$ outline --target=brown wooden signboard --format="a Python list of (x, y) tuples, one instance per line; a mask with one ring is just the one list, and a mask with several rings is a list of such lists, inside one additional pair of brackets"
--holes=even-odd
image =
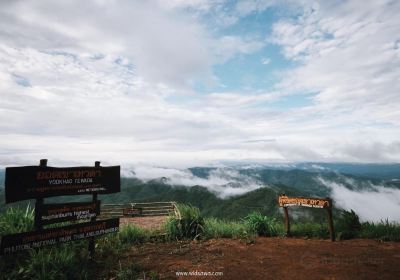
[(278, 201), (280, 207), (301, 206), (315, 208), (327, 208), (331, 207), (331, 203), (332, 203), (330, 199), (315, 198), (309, 197), (288, 197), (284, 195), (280, 196)]
[(96, 202), (78, 202), (55, 204), (45, 204), (35, 209), (35, 210), (39, 216), (37, 221), (43, 225), (69, 221), (84, 220), (90, 219), (99, 215), (100, 213), (100, 201), (97, 200)]
[[(104, 194), (120, 192), (120, 166), (102, 167), (97, 160), (94, 167), (80, 167), (58, 168), (47, 166), (47, 159), (40, 159), (40, 166), (12, 167), (6, 168), (5, 189), (6, 203), (35, 198), (35, 217), (34, 224), (37, 231), (7, 235), (2, 237), (0, 248), (0, 254), (7, 254), (27, 249), (34, 248), (87, 238), (89, 238), (89, 247), (90, 257), (94, 259), (95, 249), (95, 237), (104, 234), (118, 231), (119, 225), (119, 219), (114, 219), (95, 221), (100, 212), (100, 202), (97, 198), (97, 193)], [(82, 194), (92, 194), (92, 202), (78, 202), (59, 204), (44, 204), (44, 198), (48, 197), (66, 195), (80, 195)], [(43, 229), (43, 225), (76, 220), (90, 219), (90, 222), (49, 229)]]
[(92, 222), (82, 223), (61, 227), (21, 233), (3, 236), (0, 246), (0, 254), (9, 254), (24, 250), (36, 248), (40, 248), (44, 246), (57, 244), (94, 237), (110, 233), (117, 232), (119, 229), (119, 219), (117, 218)]
[(10, 167), (6, 168), (5, 183), (5, 191), (6, 203), (14, 202), (28, 199), (67, 195), (76, 195), (96, 193), (103, 194), (115, 193), (120, 191), (120, 166), (102, 167), (77, 167), (59, 168), (43, 166), (27, 166), (25, 167)]
[(285, 216), (285, 224), (286, 232), (287, 236), (290, 236), (290, 224), (288, 207), (295, 206), (299, 206), (315, 208), (321, 208), (327, 210), (328, 218), (328, 223), (331, 241), (335, 241), (335, 235), (333, 223), (332, 204), (332, 199), (328, 198), (301, 197), (289, 197), (285, 195), (280, 195), (278, 199), (278, 203), (280, 207), (283, 207)]

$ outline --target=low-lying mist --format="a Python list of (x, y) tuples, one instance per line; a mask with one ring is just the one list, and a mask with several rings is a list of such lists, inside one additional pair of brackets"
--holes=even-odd
[(211, 170), (206, 178), (196, 176), (189, 170), (182, 170), (178, 169), (157, 167), (141, 166), (133, 167), (133, 172), (127, 173), (128, 176), (133, 176), (145, 182), (150, 180), (162, 178), (164, 183), (171, 185), (188, 186), (188, 187), (195, 186), (201, 186), (207, 188), (210, 192), (214, 193), (221, 198), (227, 198), (231, 196), (240, 195), (265, 186), (260, 182), (254, 178), (241, 174), (236, 170), (228, 168), (218, 168)]
[[(314, 171), (301, 176), (310, 176), (315, 183), (314, 190), (324, 190), (334, 201), (334, 206), (347, 210), (353, 210), (359, 215), (361, 220), (377, 222), (385, 220), (400, 222), (400, 189), (372, 183), (366, 178), (346, 176), (338, 173), (334, 176), (328, 177), (327, 173), (319, 173)], [(162, 183), (174, 186), (201, 186), (206, 188), (211, 192), (224, 199), (237, 195), (241, 195), (259, 188), (268, 186), (268, 180), (262, 180), (258, 173), (259, 169), (255, 169), (250, 174), (246, 168), (246, 174), (242, 173), (240, 168), (226, 167), (210, 168), (206, 168), (199, 174), (188, 169), (181, 169), (139, 165), (123, 170), (123, 176), (136, 178), (146, 182), (153, 180), (160, 180)], [(302, 187), (309, 187), (307, 182), (297, 188), (301, 194)], [(294, 182), (299, 182), (305, 178), (293, 177)], [(318, 194), (310, 194), (311, 195), (318, 196)]]
[(354, 210), (359, 216), (361, 220), (377, 222), (388, 219), (390, 221), (400, 222), (400, 189), (393, 188), (371, 184), (371, 188), (367, 190), (350, 190), (340, 183), (329, 181), (319, 177), (320, 182), (331, 190), (331, 197), (334, 201), (335, 206), (347, 210)]

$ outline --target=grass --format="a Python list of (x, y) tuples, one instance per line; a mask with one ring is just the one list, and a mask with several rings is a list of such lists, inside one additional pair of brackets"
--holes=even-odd
[(142, 271), (141, 267), (136, 264), (132, 264), (128, 266), (122, 266), (120, 262), (119, 264), (119, 268), (116, 273), (116, 279), (118, 280), (145, 279), (154, 280), (159, 279), (159, 277), (157, 273), (153, 271), (147, 272)]
[(202, 236), (206, 239), (217, 238), (229, 238), (238, 239), (251, 238), (255, 236), (256, 234), (252, 228), (248, 224), (241, 222), (229, 221), (225, 221), (214, 218), (209, 218), (205, 220), (204, 235)]
[(361, 224), (361, 229), (359, 235), (360, 238), (376, 239), (382, 241), (395, 241), (399, 242), (400, 240), (400, 224), (396, 223), (392, 223), (387, 220), (386, 221), (382, 221), (378, 223), (366, 222)]
[[(6, 255), (0, 258), (0, 279), (96, 279), (101, 277), (106, 278), (114, 277), (115, 275), (105, 275), (112, 271), (111, 267), (118, 267), (116, 263), (125, 250), (133, 245), (149, 241), (154, 234), (154, 232), (142, 229), (134, 225), (130, 225), (122, 228), (119, 233), (109, 234), (102, 237), (96, 238), (96, 258), (93, 262), (89, 258), (88, 249), (88, 241), (84, 240), (71, 242), (50, 247), (45, 247), (38, 250), (29, 250), (10, 255)], [(16, 208), (10, 208), (5, 212), (0, 215), (0, 236), (33, 230), (34, 211), (29, 205), (26, 209)], [(117, 274), (117, 279), (137, 279), (136, 274), (140, 269), (136, 267), (134, 271), (132, 270), (123, 268), (114, 272)], [(157, 279), (154, 273), (146, 275), (147, 279)]]
[(167, 221), (165, 226), (165, 230), (170, 240), (180, 239), (184, 238), (193, 239), (197, 239), (202, 237), (204, 232), (204, 219), (200, 212), (199, 208), (190, 205), (184, 204), (178, 204), (177, 206), (181, 215), (180, 219), (174, 216), (170, 217)]
[(130, 245), (142, 243), (149, 241), (152, 236), (153, 232), (139, 227), (132, 224), (123, 227), (120, 231), (118, 235), (119, 241), (120, 239), (121, 244), (126, 245)]
[[(318, 223), (308, 222), (304, 223), (300, 222), (294, 222), (290, 224), (291, 228), (291, 236), (296, 237), (320, 238), (328, 238), (329, 236), (329, 231), (327, 223)], [(282, 231), (283, 229), (283, 223), (281, 229)]]
[(8, 255), (3, 257), (0, 263), (0, 270), (5, 273), (0, 277), (3, 279), (80, 279), (90, 279), (94, 272), (89, 269), (89, 262), (87, 250), (82, 250), (82, 247), (88, 242), (80, 241), (56, 246), (43, 248), (39, 250), (31, 250), (12, 255)]
[(278, 235), (277, 226), (277, 222), (275, 218), (273, 218), (265, 216), (258, 212), (253, 212), (246, 216), (245, 218), (245, 222), (249, 227), (250, 228), (260, 236), (269, 236), (269, 237)]
[(34, 228), (34, 209), (28, 205), (25, 209), (21, 208), (15, 208), (9, 207), (4, 213), (0, 214), (0, 236), (8, 234), (12, 234), (22, 232), (29, 231)]

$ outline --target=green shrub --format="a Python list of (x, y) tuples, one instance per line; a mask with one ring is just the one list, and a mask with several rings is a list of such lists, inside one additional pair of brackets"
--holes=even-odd
[(200, 238), (204, 231), (204, 219), (200, 213), (200, 210), (197, 208), (189, 205), (183, 204), (178, 204), (177, 206), (179, 210), (181, 215), (181, 220), (176, 217), (170, 217), (166, 223), (165, 228), (166, 232), (170, 239), (177, 239), (186, 238), (195, 239)]
[(205, 220), (204, 233), (204, 237), (208, 239), (213, 238), (252, 238), (255, 234), (252, 228), (251, 228), (245, 223), (241, 222), (229, 221), (225, 221), (214, 218), (210, 218)]
[[(304, 222), (300, 222), (296, 221), (296, 222), (290, 224), (291, 228), (291, 236), (298, 237), (319, 238), (325, 238), (329, 237), (329, 231), (327, 223)], [(283, 229), (283, 224), (282, 227)]]
[(175, 218), (177, 217), (170, 217), (168, 218), (164, 226), (165, 231), (167, 235), (168, 239), (173, 240), (178, 240), (182, 238), (182, 233), (179, 219)]
[(338, 235), (340, 240), (350, 239), (354, 238), (358, 236), (361, 229), (361, 224), (358, 216), (353, 210), (349, 211), (343, 210), (337, 222), (337, 229)]
[(245, 221), (251, 229), (255, 232), (260, 236), (277, 236), (278, 232), (276, 227), (277, 223), (275, 218), (272, 218), (265, 216), (258, 212), (254, 212), (245, 217)]
[(122, 244), (122, 243), (119, 237), (119, 233), (112, 233), (96, 238), (96, 255), (99, 255), (101, 259), (102, 258), (106, 258), (109, 256), (115, 255), (119, 254), (126, 244)]
[(4, 279), (86, 279), (90, 279), (91, 274), (89, 269), (88, 260), (88, 251), (81, 248), (86, 245), (87, 249), (87, 242), (71, 242), (73, 243), (64, 244), (52, 247), (48, 247), (37, 250), (31, 250), (12, 255), (6, 255), (2, 261), (1, 270), (4, 274)]
[(118, 236), (122, 244), (136, 244), (145, 242), (149, 240), (151, 235), (149, 231), (139, 227), (135, 225), (130, 224), (128, 225), (123, 227), (120, 231)]
[(386, 221), (382, 221), (379, 223), (366, 222), (361, 224), (361, 229), (359, 235), (362, 238), (368, 238), (377, 239), (383, 241), (395, 241), (399, 242), (400, 240), (400, 224), (396, 223), (392, 223), (387, 220)]

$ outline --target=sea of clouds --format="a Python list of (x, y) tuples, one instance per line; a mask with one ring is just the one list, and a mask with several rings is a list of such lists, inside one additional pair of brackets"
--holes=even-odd
[(369, 221), (378, 222), (382, 220), (396, 221), (400, 223), (400, 189), (392, 188), (386, 186), (370, 184), (371, 188), (360, 190), (351, 190), (340, 183), (323, 179), (319, 176), (318, 180), (325, 186), (331, 190), (331, 197), (334, 201), (337, 207), (348, 210), (354, 210), (359, 216), (362, 221)]
[(190, 170), (186, 169), (165, 168), (163, 167), (148, 166), (141, 165), (122, 172), (124, 176), (135, 177), (145, 182), (153, 179), (164, 178), (164, 182), (165, 182), (171, 185), (178, 185), (191, 187), (192, 186), (202, 186), (206, 188), (211, 192), (216, 194), (219, 198), (227, 198), (236, 195), (240, 195), (264, 186), (266, 186), (255, 178), (241, 174), (237, 170), (230, 168), (218, 168), (211, 170), (206, 178), (202, 178), (194, 175)]
[[(188, 169), (169, 168), (153, 166), (140, 165), (123, 169), (122, 175), (126, 177), (134, 177), (146, 182), (155, 179), (163, 178), (163, 182), (171, 185), (188, 186), (186, 187), (198, 186), (202, 186), (206, 188), (211, 192), (224, 199), (237, 195), (241, 195), (259, 188), (268, 186), (261, 182), (256, 175), (252, 176), (241, 174), (238, 169), (227, 167), (217, 167), (209, 171), (208, 176), (203, 177), (199, 177), (195, 175)], [(368, 188), (364, 187), (358, 190), (350, 189), (342, 182), (338, 182), (326, 179), (319, 175), (315, 181), (320, 184), (322, 188), (327, 187), (330, 191), (330, 195), (334, 202), (335, 206), (347, 210), (354, 210), (359, 216), (362, 221), (369, 221), (378, 222), (382, 220), (386, 220), (400, 222), (400, 189), (393, 188), (382, 185), (378, 185), (368, 182)], [(345, 176), (341, 176), (345, 183), (354, 186), (364, 186), (366, 182), (357, 182), (353, 179)]]

